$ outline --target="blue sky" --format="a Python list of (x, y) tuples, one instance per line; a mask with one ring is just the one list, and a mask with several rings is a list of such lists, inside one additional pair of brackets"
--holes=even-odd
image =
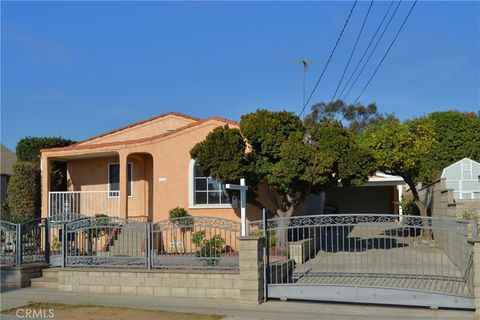
[[(14, 150), (17, 141), (24, 136), (61, 136), (79, 140), (166, 112), (175, 111), (199, 117), (220, 116), (236, 120), (243, 114), (262, 108), (299, 112), (301, 108), (302, 66), (297, 62), (305, 57), (312, 62), (307, 78), (307, 91), (311, 90), (336, 40), (352, 2), (141, 2), (1, 2), (1, 142)], [(376, 102), (381, 112), (394, 113), (402, 119), (423, 115), (433, 111), (455, 109), (465, 111), (478, 111), (480, 107), (480, 51), (480, 4), (476, 1), (464, 2), (419, 2), (380, 70), (360, 100), (364, 103)], [(359, 2), (332, 61), (311, 102), (330, 100), (344, 68), (367, 9), (369, 2)], [(358, 93), (385, 51), (412, 3), (404, 1), (378, 49), (352, 93)], [(375, 1), (349, 72), (353, 69), (390, 2)], [(351, 94), (346, 101), (351, 102), (357, 95)]]

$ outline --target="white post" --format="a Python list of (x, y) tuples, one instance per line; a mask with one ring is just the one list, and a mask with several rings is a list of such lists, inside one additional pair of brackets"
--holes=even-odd
[(246, 185), (246, 181), (243, 177), (240, 180), (240, 185), (232, 184), (226, 184), (226, 189), (239, 190), (240, 192), (241, 214), (241, 235), (242, 237), (247, 235), (246, 218), (246, 191), (249, 189)]
[[(246, 221), (246, 189), (242, 188), (240, 192), (241, 193), (240, 197), (241, 205), (241, 236), (246, 236), (247, 234)], [(240, 184), (243, 188), (244, 187), (246, 186), (246, 182), (244, 178), (240, 178)]]
[(401, 204), (403, 193), (403, 185), (397, 185), (398, 198), (399, 206), (398, 208), (399, 220), (402, 221), (403, 211), (403, 209)]

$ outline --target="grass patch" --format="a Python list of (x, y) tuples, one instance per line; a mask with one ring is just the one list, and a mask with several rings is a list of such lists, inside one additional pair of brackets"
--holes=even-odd
[[(174, 312), (151, 310), (139, 309), (123, 307), (117, 307), (103, 306), (88, 304), (66, 304), (42, 302), (31, 302), (26, 305), (2, 311), (3, 314), (16, 315), (17, 310), (21, 309), (25, 310), (29, 309), (38, 311), (41, 310), (48, 310), (52, 309), (56, 318), (74, 320), (129, 320), (133, 319), (150, 320), (191, 320), (195, 319), (202, 320), (218, 320), (224, 316), (189, 313)], [(22, 315), (25, 313), (22, 310)]]

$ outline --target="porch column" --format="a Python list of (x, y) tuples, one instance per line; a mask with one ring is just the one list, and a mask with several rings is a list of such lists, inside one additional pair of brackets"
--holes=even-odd
[(128, 169), (127, 152), (119, 152), (119, 210), (119, 217), (126, 219), (128, 215)]
[(41, 217), (47, 217), (49, 214), (48, 210), (49, 208), (49, 192), (51, 188), (50, 174), (51, 166), (50, 159), (44, 154), (42, 154), (41, 159)]

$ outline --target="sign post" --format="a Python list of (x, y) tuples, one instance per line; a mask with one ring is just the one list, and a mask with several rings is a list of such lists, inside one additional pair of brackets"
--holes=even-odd
[(246, 186), (246, 182), (244, 178), (240, 178), (240, 185), (234, 184), (226, 184), (226, 189), (236, 190), (240, 190), (241, 215), (241, 236), (246, 236), (247, 234), (246, 221), (246, 191), (248, 190), (248, 186)]

